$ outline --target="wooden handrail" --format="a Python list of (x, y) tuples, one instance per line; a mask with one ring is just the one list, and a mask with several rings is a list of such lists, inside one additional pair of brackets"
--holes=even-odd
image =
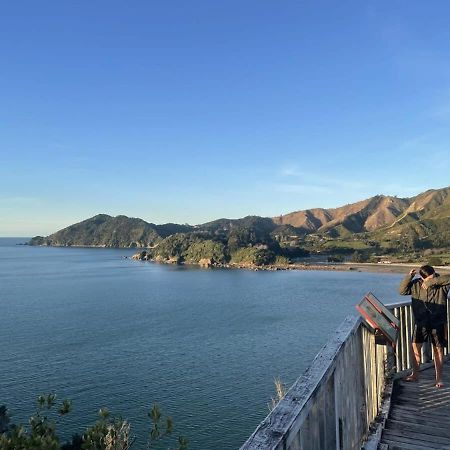
[[(395, 355), (389, 346), (376, 345), (374, 333), (366, 327), (360, 318), (353, 316), (347, 317), (332, 337), (316, 356), (311, 365), (289, 390), (286, 395), (262, 422), (239, 450), (309, 450), (313, 448), (319, 450), (360, 450), (369, 433), (371, 425), (381, 410), (383, 394), (388, 376), (409, 369), (411, 365), (411, 337), (414, 323), (410, 298), (386, 305), (400, 321), (400, 328)], [(423, 362), (427, 361), (428, 356), (424, 355)]]
[(284, 398), (262, 422), (241, 448), (241, 450), (286, 450), (318, 448), (328, 450), (335, 448), (339, 450), (360, 449), (360, 445), (377, 413), (381, 402), (381, 395), (384, 384), (384, 368), (386, 347), (376, 346), (374, 336), (363, 324), (359, 317), (350, 316), (343, 322), (334, 335), (316, 356), (311, 365), (289, 390)]
[(412, 304), (411, 303), (411, 299), (409, 298), (406, 299), (401, 301), (389, 303), (385, 305), (388, 309), (392, 310), (392, 309), (408, 305)]

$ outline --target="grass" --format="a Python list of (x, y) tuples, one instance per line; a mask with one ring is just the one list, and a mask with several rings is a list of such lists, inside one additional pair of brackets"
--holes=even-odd
[(280, 377), (276, 377), (274, 380), (275, 389), (275, 393), (276, 393), (275, 397), (272, 397), (270, 402), (268, 404), (269, 411), (272, 411), (276, 406), (285, 396), (288, 390), (287, 386), (283, 383)]

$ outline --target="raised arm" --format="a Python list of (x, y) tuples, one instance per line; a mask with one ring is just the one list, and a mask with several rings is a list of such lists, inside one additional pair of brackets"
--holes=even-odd
[(413, 283), (413, 279), (416, 273), (415, 269), (414, 269), (409, 272), (409, 273), (401, 282), (399, 288), (399, 294), (402, 295), (411, 295), (411, 290)]
[(430, 279), (425, 280), (423, 284), (426, 289), (432, 287), (430, 288), (437, 287), (450, 287), (450, 275), (444, 275), (442, 276), (436, 276)]

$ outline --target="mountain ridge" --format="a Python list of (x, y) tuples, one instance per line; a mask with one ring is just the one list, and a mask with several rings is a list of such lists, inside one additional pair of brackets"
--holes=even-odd
[(236, 219), (224, 218), (193, 226), (170, 223), (157, 225), (139, 218), (132, 218), (122, 215), (113, 217), (106, 214), (100, 214), (60, 230), (46, 237), (31, 238), (30, 245), (115, 247), (160, 248), (165, 258), (176, 257), (180, 254), (201, 256), (214, 248), (214, 255), (221, 254), (220, 259), (229, 260), (236, 252), (246, 249), (271, 252), (275, 256), (292, 257), (300, 254), (302, 250), (315, 251), (347, 251), (355, 250), (392, 252), (400, 249), (411, 251), (441, 246), (450, 247), (450, 206), (450, 187), (438, 189), (431, 189), (409, 198), (399, 198), (394, 196), (378, 195), (350, 204), (335, 208), (315, 208), (297, 211), (275, 217), (248, 216)]

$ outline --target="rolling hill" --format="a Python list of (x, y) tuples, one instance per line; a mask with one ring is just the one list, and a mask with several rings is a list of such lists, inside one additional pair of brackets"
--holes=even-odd
[(131, 218), (121, 215), (114, 217), (104, 214), (100, 214), (93, 217), (63, 229), (46, 237), (37, 236), (30, 241), (30, 245), (65, 246), (119, 247), (150, 247), (155, 245), (167, 237), (176, 233), (192, 231), (193, 227), (185, 225), (171, 224), (157, 225), (150, 223), (138, 218)]
[(278, 256), (292, 257), (301, 254), (302, 250), (327, 252), (363, 250), (373, 254), (377, 252), (408, 252), (434, 248), (450, 248), (450, 187), (441, 189), (429, 190), (411, 198), (378, 195), (352, 204), (330, 209), (320, 208), (297, 211), (273, 218), (250, 216), (239, 219), (221, 219), (195, 226), (172, 224), (156, 225), (137, 218), (130, 218), (122, 215), (117, 217), (101, 214), (68, 227), (46, 237), (34, 237), (29, 245), (68, 246), (124, 247), (152, 248), (153, 256), (168, 258), (184, 255), (196, 255), (193, 259), (209, 257), (209, 252), (224, 261), (232, 259), (234, 254), (246, 249), (270, 252), (272, 259)]
[(411, 198), (402, 198), (380, 195), (355, 203), (332, 209), (311, 209), (294, 212), (273, 218), (274, 223), (289, 225), (302, 229), (306, 233), (315, 233), (328, 234), (332, 237), (346, 236), (358, 233), (371, 232), (389, 227), (394, 227), (404, 223), (419, 222), (427, 219), (431, 220), (444, 219), (450, 217), (450, 187), (441, 189), (429, 190)]

